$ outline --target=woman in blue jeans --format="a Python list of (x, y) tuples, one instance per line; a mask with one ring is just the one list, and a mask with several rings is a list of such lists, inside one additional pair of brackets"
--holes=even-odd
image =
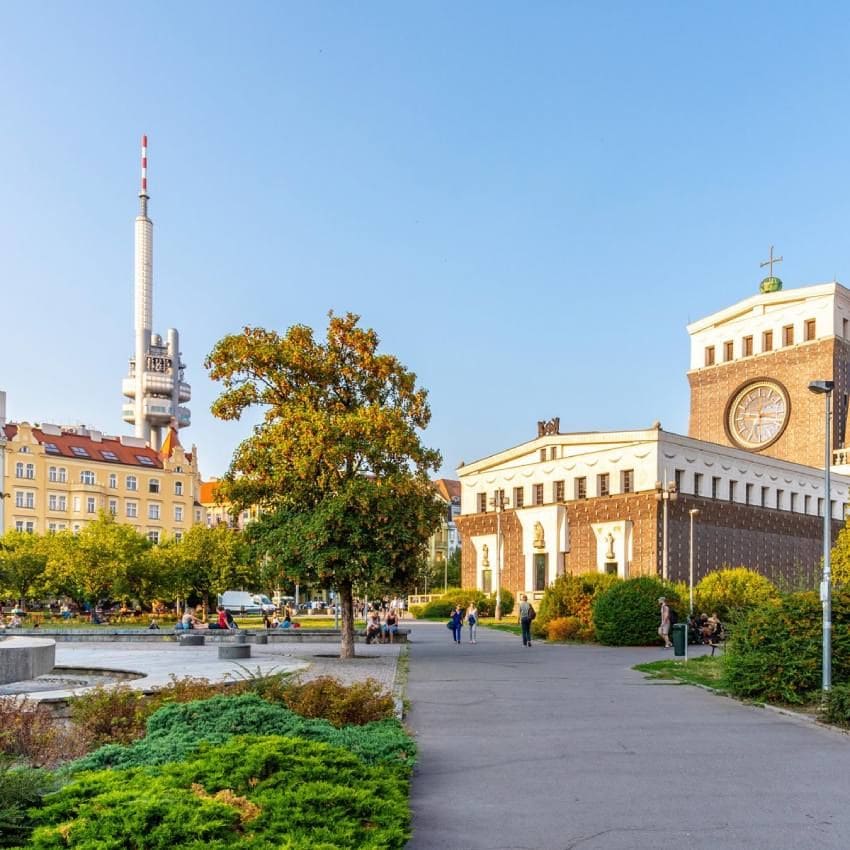
[(460, 605), (456, 605), (455, 611), (451, 615), (452, 628), (454, 641), (459, 645), (461, 642), (463, 619), (464, 619), (462, 609)]

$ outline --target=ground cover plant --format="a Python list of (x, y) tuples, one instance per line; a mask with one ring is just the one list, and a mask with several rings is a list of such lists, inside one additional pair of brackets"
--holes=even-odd
[(30, 809), (38, 804), (52, 783), (49, 775), (46, 771), (13, 766), (9, 760), (2, 760), (0, 764), (0, 847), (8, 847), (18, 843), (29, 834), (32, 823)]
[(651, 645), (659, 640), (657, 632), (660, 621), (658, 598), (665, 595), (671, 607), (680, 612), (684, 610), (675, 588), (654, 578), (642, 577), (615, 582), (607, 589), (596, 595), (592, 603), (593, 621), (597, 639), (600, 643), (608, 645), (630, 646)]
[(204, 744), (185, 760), (148, 767), (80, 773), (32, 813), (36, 826), (25, 850), (58, 850), (62, 848), (114, 848), (158, 850), (245, 848), (252, 850), (393, 850), (404, 846), (410, 835), (407, 778), (403, 771), (377, 770), (343, 749), (316, 742), (278, 736), (233, 738), (218, 745)]
[(337, 728), (326, 720), (304, 718), (282, 705), (267, 702), (255, 694), (245, 694), (237, 696), (217, 696), (210, 699), (187, 703), (174, 703), (163, 706), (148, 719), (146, 737), (128, 746), (109, 744), (69, 765), (67, 769), (70, 773), (107, 768), (124, 768), (155, 765), (182, 759), (200, 747), (202, 742), (221, 744), (236, 735), (277, 735), (327, 743), (345, 749), (367, 764), (389, 765), (403, 776), (409, 771), (415, 759), (415, 744), (396, 719), (388, 719)]
[(683, 683), (703, 685), (719, 691), (724, 691), (723, 676), (723, 661), (721, 656), (706, 655), (690, 658), (687, 662), (669, 659), (636, 665), (633, 669), (646, 673), (651, 678), (656, 679), (675, 680)]

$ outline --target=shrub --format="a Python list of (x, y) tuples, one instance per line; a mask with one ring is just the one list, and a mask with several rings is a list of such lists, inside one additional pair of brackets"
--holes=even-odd
[(589, 573), (577, 575), (565, 574), (558, 577), (545, 591), (539, 607), (537, 622), (542, 632), (548, 634), (548, 624), (553, 619), (567, 617), (577, 617), (581, 623), (581, 629), (577, 630), (575, 639), (594, 640), (594, 631), (592, 613), (592, 600), (600, 593), (608, 589), (619, 580), (617, 576), (597, 573)]
[(138, 739), (144, 734), (146, 720), (156, 707), (153, 699), (146, 700), (143, 692), (133, 689), (128, 684), (120, 684), (108, 687), (100, 685), (72, 700), (69, 707), (71, 720), (78, 730), (83, 734), (96, 746), (111, 742), (119, 742), (124, 743)]
[(409, 610), (410, 614), (416, 619), (421, 619), (424, 615), (426, 605), (410, 605)]
[[(448, 619), (458, 604), (465, 610), (471, 601), (475, 601), (481, 616), (488, 617), (494, 615), (496, 598), (495, 593), (488, 595), (479, 590), (467, 590), (451, 588), (448, 592), (437, 599), (432, 600), (422, 607), (421, 617), (436, 619)], [(505, 588), (500, 589), (502, 615), (506, 616), (514, 612), (515, 600), (513, 593)]]
[[(503, 616), (508, 616), (513, 612), (515, 605), (515, 599), (512, 592), (504, 588), (500, 588), (501, 606), (501, 612)], [(487, 600), (489, 607), (486, 611), (485, 615), (495, 612), (495, 594), (492, 594)]]
[(820, 718), (825, 722), (846, 728), (850, 727), (850, 684), (844, 683), (833, 686), (825, 695), (825, 699), (820, 712)]
[(732, 616), (767, 602), (778, 601), (779, 593), (776, 587), (765, 577), (745, 567), (719, 570), (706, 575), (694, 588), (696, 611), (708, 613), (716, 612), (722, 621), (728, 620)]
[(682, 610), (680, 601), (671, 587), (654, 578), (642, 577), (617, 582), (594, 598), (592, 606), (594, 628), (599, 642), (608, 645), (650, 645), (658, 640), (657, 631), (660, 621), (658, 598), (665, 595), (670, 605), (678, 611)]
[(67, 766), (71, 773), (89, 770), (151, 766), (185, 758), (199, 747), (201, 742), (222, 743), (239, 734), (297, 737), (326, 743), (345, 748), (368, 764), (388, 763), (398, 766), (404, 773), (411, 768), (415, 759), (415, 744), (397, 720), (383, 720), (360, 726), (352, 726), (337, 729), (325, 720), (303, 718), (282, 705), (270, 703), (253, 694), (236, 696), (219, 696), (198, 702), (166, 704), (150, 717), (145, 738), (129, 746), (107, 745)]
[[(724, 657), (724, 682), (731, 692), (739, 697), (785, 703), (802, 703), (808, 700), (810, 692), (820, 687), (822, 655), (822, 607), (817, 593), (792, 594), (750, 610), (731, 629)], [(839, 680), (850, 678), (850, 593), (837, 593), (833, 596), (832, 613), (833, 628), (832, 647), (832, 660), (834, 679)]]
[(16, 767), (11, 767), (10, 762), (0, 760), (0, 847), (5, 847), (22, 844), (26, 839), (31, 827), (31, 820), (29, 809), (39, 804), (44, 793), (48, 791), (52, 783), (49, 774), (41, 770)]
[(456, 603), (447, 597), (442, 597), (429, 601), (423, 608), (422, 616), (427, 619), (447, 619), (454, 610)]
[(237, 737), (218, 745), (204, 745), (186, 760), (137, 769), (90, 772), (80, 774), (33, 812), (37, 824), (29, 846), (33, 850), (57, 850), (69, 847), (143, 847), (147, 850), (180, 850), (184, 848), (279, 847), (288, 850), (401, 850), (410, 836), (407, 781), (394, 770), (376, 770), (343, 749), (319, 743), (273, 736), (269, 737)]
[(338, 728), (347, 725), (361, 725), (378, 720), (391, 718), (394, 714), (394, 701), (392, 695), (383, 690), (377, 681), (370, 679), (350, 685), (344, 685), (334, 678), (324, 676), (302, 683), (291, 685), (283, 692), (283, 701), (294, 712), (308, 718), (323, 718)]
[(19, 759), (30, 765), (38, 767), (51, 767), (65, 760), (79, 756), (87, 751), (90, 742), (86, 733), (70, 729), (54, 718), (49, 708), (22, 697), (0, 697), (0, 754)]
[(558, 617), (550, 620), (546, 626), (546, 635), (549, 640), (558, 641), (572, 640), (576, 639), (583, 629), (582, 621), (578, 617), (572, 616), (566, 617)]

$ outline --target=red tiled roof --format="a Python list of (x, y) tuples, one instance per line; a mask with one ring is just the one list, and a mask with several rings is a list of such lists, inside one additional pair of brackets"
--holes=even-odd
[[(128, 446), (122, 444), (118, 438), (104, 437), (98, 442), (87, 436), (83, 436), (71, 431), (62, 431), (61, 435), (45, 434), (39, 428), (33, 427), (32, 432), (39, 444), (52, 444), (57, 450), (47, 452), (48, 457), (65, 457), (80, 460), (111, 464), (120, 464), (152, 469), (163, 469), (163, 464), (157, 452), (148, 447)], [(6, 438), (10, 440), (17, 434), (18, 428), (16, 424), (5, 425)], [(88, 453), (87, 457), (76, 454), (71, 449), (76, 446), (83, 449)], [(101, 452), (113, 453), (117, 459), (106, 457)], [(149, 458), (151, 463), (139, 461), (139, 457)]]
[(446, 501), (450, 502), (456, 499), (459, 501), (461, 497), (461, 486), (459, 481), (455, 480), (441, 478), (433, 481), (435, 488), (438, 492)]
[(212, 504), (215, 502), (216, 494), (221, 482), (217, 480), (213, 481), (201, 482), (200, 487), (200, 493), (199, 497), (200, 501), (203, 505)]

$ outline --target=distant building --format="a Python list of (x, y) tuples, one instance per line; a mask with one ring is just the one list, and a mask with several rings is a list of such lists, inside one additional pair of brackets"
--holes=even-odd
[(258, 508), (253, 507), (237, 512), (229, 502), (219, 501), (217, 496), (221, 482), (216, 478), (205, 482), (201, 482), (200, 489), (200, 502), (204, 509), (205, 515), (205, 522), (208, 527), (212, 527), (223, 524), (230, 528), (242, 530), (247, 524), (257, 520), (259, 513)]
[(433, 482), (438, 499), (444, 504), (444, 511), (440, 526), (429, 539), (428, 557), (431, 563), (441, 563), (449, 559), (460, 546), (460, 540), (455, 520), (461, 511), (461, 489), (459, 481), (441, 478)]

